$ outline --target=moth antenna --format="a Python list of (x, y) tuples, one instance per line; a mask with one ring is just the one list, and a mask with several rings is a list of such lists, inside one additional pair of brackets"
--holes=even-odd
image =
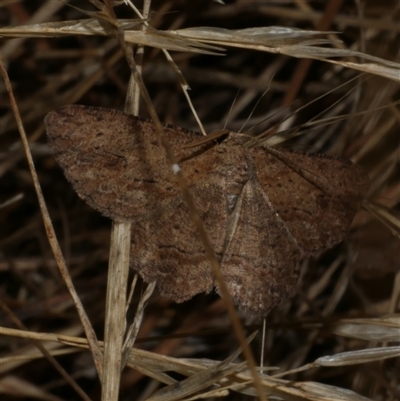
[[(249, 133), (260, 125), (273, 118), (281, 113), (282, 113), (282, 111), (290, 108), (290, 106), (286, 106), (286, 107), (278, 109), (278, 110), (269, 116), (261, 120), (261, 121), (254, 125), (245, 132), (250, 137), (255, 139), (256, 137), (255, 137), (249, 134)], [(281, 124), (281, 122), (277, 123), (276, 123), (269, 128), (263, 133), (258, 136), (257, 137), (258, 139), (261, 135), (265, 135), (267, 133), (279, 124)], [(283, 122), (287, 120), (288, 118), (283, 119), (285, 120), (280, 120)]]
[(264, 133), (257, 137), (258, 142), (262, 143), (268, 141), (268, 146), (274, 146), (278, 144), (293, 138), (301, 135), (306, 131), (310, 131), (314, 129), (318, 129), (329, 125), (339, 121), (360, 116), (385, 109), (389, 106), (395, 106), (400, 104), (400, 99), (387, 105), (355, 113), (349, 113), (331, 117), (329, 117), (319, 120), (310, 119), (309, 121), (300, 125), (292, 127), (288, 129), (277, 132), (274, 136), (269, 136), (267, 135), (270, 129)]
[[(365, 75), (366, 74), (361, 74), (354, 77), (342, 84), (334, 88), (304, 105), (299, 107), (279, 122), (276, 123), (261, 134), (257, 136), (257, 142), (261, 141), (265, 141), (279, 134), (279, 138), (268, 144), (272, 146), (302, 134), (306, 128), (310, 128), (310, 123), (333, 107), (351, 93), (355, 88), (351, 89), (337, 101), (326, 109), (312, 118), (306, 123), (299, 126), (296, 126), (286, 130), (280, 130), (279, 128), (286, 122), (296, 114), (328, 95), (336, 91)], [(325, 124), (330, 124), (340, 119), (346, 118), (350, 115), (333, 117), (331, 121)], [(255, 146), (255, 144), (249, 143), (248, 146)], [(270, 119), (280, 111), (269, 117)], [(368, 77), (364, 77), (363, 80), (369, 79)], [(289, 108), (292, 106), (287, 106), (285, 107)], [(267, 120), (263, 120), (260, 124)]]
[(226, 129), (226, 127), (229, 121), (229, 119), (232, 113), (233, 109), (234, 106), (238, 98), (240, 91), (240, 89), (239, 89), (236, 94), (234, 99), (231, 105), (227, 116), (226, 119), (223, 129)]
[(244, 128), (252, 116), (257, 107), (262, 99), (270, 89), (270, 87), (268, 87), (259, 98), (254, 106), (251, 111), (249, 115), (244, 123), (238, 132), (240, 133)]
[[(309, 122), (313, 121), (319, 117), (319, 116), (333, 108), (335, 105), (340, 103), (344, 98), (357, 89), (357, 87), (353, 87), (335, 102), (323, 111), (313, 117), (309, 120)], [(352, 81), (362, 77), (362, 75), (366, 75), (365, 74), (361, 74), (356, 77), (355, 77), (348, 81), (338, 87), (335, 88), (323, 95), (305, 105), (304, 107), (306, 107), (311, 104), (325, 96), (346, 85), (352, 82)], [(364, 77), (361, 82), (367, 81), (366, 80), (370, 77)], [(296, 110), (296, 112), (300, 111), (302, 108), (298, 109), (300, 110)]]

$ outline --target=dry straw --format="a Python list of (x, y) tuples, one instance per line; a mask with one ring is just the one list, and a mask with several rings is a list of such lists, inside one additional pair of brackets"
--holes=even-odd
[[(225, 5), (209, 2), (159, 2), (151, 5), (147, 0), (141, 15), (129, 1), (118, 3), (114, 13), (110, 1), (90, 1), (67, 4), (60, 2), (1, 1), (4, 26), (0, 28), (2, 67), (4, 81), (2, 111), (0, 122), (3, 146), (1, 164), (4, 190), (1, 195), (3, 256), (0, 266), (4, 278), (1, 297), (3, 310), (0, 390), (3, 396), (52, 400), (71, 399), (100, 399), (93, 387), (101, 382), (102, 400), (117, 400), (121, 382), (124, 391), (120, 399), (166, 400), (280, 398), (286, 400), (332, 400), (399, 399), (398, 369), (400, 320), (398, 316), (400, 289), (399, 247), (400, 221), (397, 211), (400, 194), (398, 175), (399, 89), (400, 65), (394, 61), (398, 56), (398, 12), (393, 1), (361, 8), (359, 2), (331, 0), (321, 9), (312, 2), (236, 2)], [(44, 114), (59, 106), (76, 102), (118, 108), (137, 115), (139, 92), (145, 97), (147, 89), (155, 101), (155, 108), (146, 100), (152, 118), (161, 110), (163, 119), (175, 122), (188, 113), (188, 107), (179, 101), (178, 86), (187, 100), (191, 85), (196, 118), (187, 117), (186, 125), (204, 122), (206, 133), (215, 128), (210, 122), (218, 120), (218, 129), (238, 87), (242, 90), (230, 112), (230, 127), (237, 131), (244, 121), (262, 131), (266, 120), (273, 129), (264, 134), (276, 143), (284, 141), (297, 148), (345, 156), (361, 164), (369, 173), (371, 188), (362, 213), (357, 215), (347, 242), (304, 266), (297, 296), (269, 315), (264, 350), (264, 369), (255, 383), (249, 353), (244, 359), (240, 348), (248, 348), (237, 314), (231, 309), (236, 335), (242, 338), (240, 346), (233, 336), (223, 303), (204, 297), (178, 307), (158, 298), (151, 285), (141, 296), (133, 283), (127, 300), (129, 225), (113, 224), (106, 306), (104, 300), (104, 267), (107, 259), (107, 222), (74, 200), (67, 184), (63, 181), (42, 138)], [(297, 97), (301, 105), (313, 97), (312, 114), (301, 106), (295, 114), (288, 114), (288, 105)], [(145, 46), (143, 69), (141, 56), (132, 57), (130, 45)], [(342, 86), (356, 72), (373, 74), (368, 78)], [(269, 88), (266, 96), (248, 119), (250, 107)], [(127, 306), (131, 300), (137, 307), (133, 318)], [(183, 181), (179, 182), (186, 200), (191, 201)], [(212, 246), (204, 238), (209, 256), (213, 261)], [(126, 328), (132, 321), (124, 344), (121, 334)], [(258, 338), (252, 340), (258, 361)], [(102, 311), (107, 311), (104, 337)], [(175, 157), (165, 144), (171, 163)], [(40, 208), (33, 194), (32, 179)], [(60, 279), (56, 267), (60, 269), (64, 282)], [(5, 101), (7, 91), (12, 104)], [(90, 348), (92, 359), (84, 351)], [(29, 167), (23, 162), (25, 152)], [(54, 368), (49, 375), (49, 361)], [(17, 139), (17, 128), (23, 140)]]

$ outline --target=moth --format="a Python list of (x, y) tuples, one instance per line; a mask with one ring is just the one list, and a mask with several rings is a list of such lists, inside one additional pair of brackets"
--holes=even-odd
[[(250, 316), (266, 316), (272, 308), (292, 295), (296, 287), (301, 260), (333, 246), (343, 239), (368, 188), (368, 179), (360, 167), (348, 161), (320, 154), (308, 154), (264, 146), (248, 147), (244, 136), (231, 131), (217, 140), (201, 141), (201, 134), (166, 124), (165, 133), (178, 159), (191, 194), (216, 252), (227, 287), (239, 309)], [(116, 110), (78, 105), (68, 105), (48, 114), (45, 119), (49, 144), (58, 163), (80, 197), (104, 215), (116, 221), (132, 223), (131, 267), (147, 282), (156, 281), (160, 294), (174, 301), (182, 302), (199, 293), (211, 291), (215, 285), (214, 278), (198, 235), (152, 123)]]

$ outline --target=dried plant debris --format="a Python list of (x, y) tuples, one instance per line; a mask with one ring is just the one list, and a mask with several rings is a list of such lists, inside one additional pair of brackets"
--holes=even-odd
[[(46, 114), (68, 104), (82, 104), (123, 110), (131, 72), (115, 36), (117, 28), (136, 52), (136, 44), (145, 44), (142, 75), (161, 120), (174, 125), (174, 133), (165, 129), (176, 154), (194, 156), (180, 161), (183, 171), (193, 172), (198, 160), (209, 160), (195, 174), (222, 196), (205, 203), (207, 188), (190, 183), (204, 220), (221, 231), (208, 230), (215, 240), (223, 267), (238, 265), (229, 250), (240, 247), (237, 227), (246, 227), (244, 214), (229, 220), (235, 210), (247, 210), (247, 216), (254, 216), (251, 230), (266, 233), (300, 217), (297, 208), (290, 221), (283, 205), (309, 207), (318, 194), (328, 194), (335, 214), (346, 199), (337, 199), (337, 177), (331, 173), (342, 169), (354, 177), (361, 166), (369, 178), (368, 198), (356, 212), (348, 234), (344, 234), (359, 202), (356, 196), (347, 202), (348, 212), (332, 233), (332, 221), (322, 212), (320, 226), (330, 229), (310, 237), (313, 220), (302, 219), (309, 224), (307, 236), (283, 234), (279, 243), (293, 258), (279, 258), (272, 268), (288, 285), (279, 288), (280, 296), (261, 294), (261, 299), (274, 301), (295, 293), (267, 315), (263, 357), (260, 334), (251, 343), (257, 360), (263, 361), (262, 392), (271, 399), (294, 400), (355, 400), (394, 401), (400, 399), (398, 354), (400, 297), (399, 140), (399, 11), (396, 1), (231, 1), (224, 5), (211, 1), (153, 0), (146, 18), (131, 7), (132, 1), (112, 1), (117, 19), (104, 12), (105, 1), (6, 0), (0, 2), (0, 52), (11, 81), (43, 192), (68, 269), (96, 334), (103, 339), (107, 268), (110, 245), (110, 221), (81, 201), (64, 178), (47, 143), (43, 121)], [(1, 85), (0, 135), (1, 212), (0, 299), (14, 314), (1, 315), (1, 399), (35, 398), (83, 400), (29, 341), (40, 341), (92, 400), (98, 400), (99, 381), (75, 306), (60, 276), (50, 248), (5, 87)], [(121, 375), (122, 399), (166, 398), (248, 400), (258, 395), (242, 356), (229, 360), (238, 347), (223, 301), (213, 293), (214, 282), (207, 269), (198, 289), (178, 282), (179, 294), (168, 294), (173, 299), (204, 290), (210, 294), (200, 294), (183, 303), (172, 302), (155, 291), (149, 299), (143, 296), (143, 280), (133, 280), (131, 305), (127, 313), (127, 328), (134, 321), (129, 335), (136, 348), (126, 350), (127, 364)], [(175, 247), (163, 248), (164, 254), (183, 253), (170, 232), (177, 232), (162, 207), (159, 222), (153, 214), (147, 227), (142, 219), (131, 250), (140, 251), (136, 266), (146, 280), (157, 278), (168, 289), (178, 280), (145, 265), (145, 242), (159, 253), (161, 242)], [(254, 221), (255, 208), (249, 210), (249, 186), (256, 198), (268, 199), (282, 217), (282, 225), (264, 226), (264, 217)], [(230, 201), (222, 185), (227, 176), (214, 174), (209, 155), (224, 161), (240, 155)], [(97, 173), (115, 169), (126, 170), (126, 154), (110, 153), (121, 140), (115, 133), (104, 154), (91, 152), (104, 163)], [(162, 150), (157, 157), (163, 170), (158, 172), (170, 185), (170, 206), (184, 218), (186, 214)], [(190, 96), (199, 119), (208, 133), (227, 125), (229, 133), (202, 144), (195, 133), (177, 127), (200, 131), (185, 98)], [(185, 260), (205, 270), (204, 258), (190, 219), (179, 226), (195, 239)], [(133, 152), (141, 169), (131, 176), (132, 189), (141, 184), (136, 179), (157, 171), (151, 162), (146, 172), (147, 153)], [(294, 196), (272, 196), (278, 192), (276, 177), (285, 173), (296, 183), (285, 183)], [(140, 149), (159, 149), (150, 127), (149, 139)], [(233, 134), (252, 128), (257, 141), (246, 142), (246, 135)], [(206, 211), (222, 211), (224, 221), (213, 221)], [(263, 261), (249, 270), (254, 273), (272, 263)], [(240, 283), (265, 289), (265, 281)], [(231, 283), (239, 282), (226, 268), (223, 272)], [(142, 195), (155, 183), (142, 181)], [(196, 278), (196, 273), (173, 265), (175, 269)], [(248, 249), (262, 255), (255, 240)], [(140, 131), (129, 136), (129, 142), (142, 138)], [(135, 321), (137, 304), (144, 317)], [(28, 330), (15, 330), (18, 319)], [(266, 218), (276, 223), (278, 217), (271, 212)], [(366, 192), (354, 184), (352, 194)], [(101, 213), (110, 215), (112, 201)], [(312, 247), (300, 240), (312, 237)], [(248, 334), (261, 326), (247, 326)], [(257, 310), (260, 316), (272, 305)], [(316, 162), (318, 171), (310, 168), (310, 162)], [(267, 181), (263, 171), (275, 177)], [(145, 108), (141, 107), (140, 115), (147, 117)], [(152, 204), (163, 201), (153, 196)], [(344, 236), (346, 240), (329, 248)], [(197, 251), (199, 262), (191, 260)], [(354, 178), (345, 181), (345, 190)], [(185, 141), (194, 145), (183, 149)], [(318, 152), (335, 157), (317, 156)]]
[[(141, 21), (125, 21), (121, 20), (120, 27), (124, 32), (124, 37), (127, 43), (146, 46), (173, 51), (181, 51), (217, 55), (224, 50), (223, 46), (239, 47), (283, 54), (294, 57), (322, 60), (395, 80), (400, 81), (400, 67), (399, 63), (386, 60), (363, 53), (346, 49), (340, 49), (321, 47), (323, 45), (336, 43), (328, 39), (314, 39), (315, 35), (326, 35), (326, 32), (318, 31), (304, 31), (300, 29), (280, 27), (264, 27), (230, 31), (225, 29), (210, 27), (190, 28), (171, 32), (154, 30), (150, 27), (145, 31), (138, 29)], [(48, 23), (26, 26), (0, 28), (0, 37), (38, 37), (84, 35), (91, 35), (113, 36), (114, 31), (100, 20), (96, 19), (65, 21), (61, 23)], [(359, 57), (363, 62), (338, 61), (331, 58), (350, 58)], [(133, 24), (137, 26), (135, 30), (131, 30)], [(124, 30), (126, 24), (129, 28)], [(365, 63), (366, 59), (371, 63)]]

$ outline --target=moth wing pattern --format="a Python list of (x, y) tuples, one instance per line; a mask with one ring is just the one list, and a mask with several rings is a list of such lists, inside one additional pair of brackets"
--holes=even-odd
[[(143, 209), (151, 214), (156, 209), (154, 206), (177, 196), (180, 192), (153, 126), (151, 122), (116, 110), (77, 105), (68, 105), (48, 114), (45, 119), (46, 128), (50, 146), (58, 163), (80, 197), (104, 215), (116, 221), (132, 221), (143, 216)], [(200, 135), (190, 131), (166, 126), (165, 131), (168, 138), (179, 143), (191, 142)]]
[(230, 293), (241, 310), (248, 315), (260, 316), (265, 315), (275, 306), (293, 294), (298, 278), (301, 255), (296, 243), (290, 235), (284, 222), (277, 214), (267, 195), (260, 186), (256, 179), (251, 179), (245, 184), (235, 209), (231, 215), (231, 220), (236, 220), (230, 226), (227, 242), (221, 265), (223, 274)]
[(319, 154), (308, 154), (281, 149), (277, 152), (282, 155), (283, 159), (279, 159), (263, 147), (250, 149), (257, 168), (257, 173), (260, 184), (268, 195), (276, 211), (285, 222), (291, 234), (295, 238), (304, 255), (311, 256), (342, 241), (349, 228), (362, 199), (366, 194), (368, 187), (368, 179), (360, 167), (349, 161)]
[[(359, 167), (348, 161), (322, 155), (296, 152), (263, 146), (248, 148), (242, 135), (233, 133), (211, 140), (200, 140), (200, 134), (180, 128), (166, 125), (164, 130), (181, 167), (190, 192), (221, 265), (222, 272), (230, 292), (241, 311), (256, 316), (264, 316), (276, 305), (293, 293), (298, 277), (300, 260), (330, 247), (342, 240), (368, 187), (367, 178)], [(152, 122), (116, 110), (74, 105), (69, 105), (48, 114), (45, 119), (49, 143), (60, 166), (80, 197), (104, 215), (116, 221), (132, 221), (131, 265), (147, 283), (156, 280), (161, 294), (177, 302), (182, 302), (201, 292), (209, 292), (215, 284), (211, 269), (198, 234)]]

